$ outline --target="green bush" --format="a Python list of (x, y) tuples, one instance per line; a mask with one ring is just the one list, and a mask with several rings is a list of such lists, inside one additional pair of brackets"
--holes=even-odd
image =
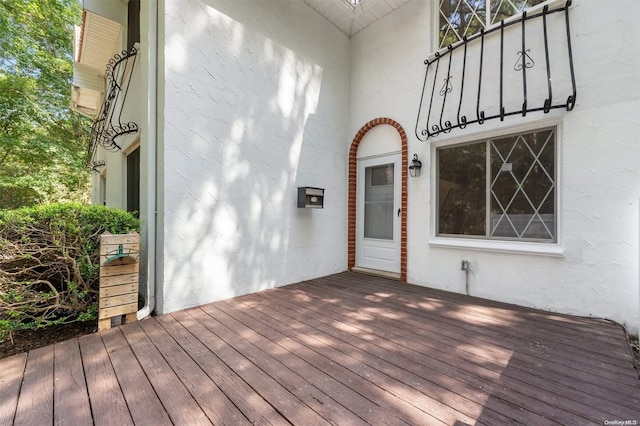
[(0, 339), (15, 330), (38, 328), (59, 324), (95, 319), (97, 311), (97, 298), (99, 283), (99, 255), (100, 235), (107, 231), (116, 234), (139, 231), (139, 220), (129, 213), (121, 210), (104, 207), (78, 204), (52, 204), (13, 210), (0, 210)]

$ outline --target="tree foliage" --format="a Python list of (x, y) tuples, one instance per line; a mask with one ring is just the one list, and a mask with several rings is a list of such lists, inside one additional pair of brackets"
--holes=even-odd
[(84, 168), (83, 159), (90, 123), (88, 119), (70, 110), (70, 89), (72, 78), (72, 45), (73, 25), (78, 24), (81, 18), (81, 9), (77, 0), (0, 0), (0, 208), (11, 208), (61, 200), (87, 200), (90, 174)]

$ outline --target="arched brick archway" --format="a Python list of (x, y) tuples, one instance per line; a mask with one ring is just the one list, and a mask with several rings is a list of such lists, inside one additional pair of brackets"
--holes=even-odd
[(404, 130), (400, 124), (394, 120), (385, 117), (381, 117), (368, 122), (358, 131), (351, 144), (349, 155), (348, 190), (348, 269), (354, 268), (356, 261), (356, 217), (357, 195), (357, 152), (359, 144), (367, 132), (378, 125), (389, 125), (395, 128), (399, 133), (401, 140), (401, 159), (402, 163), (401, 178), (401, 220), (400, 263), (400, 280), (406, 283), (407, 267), (407, 190), (408, 156), (407, 136)]

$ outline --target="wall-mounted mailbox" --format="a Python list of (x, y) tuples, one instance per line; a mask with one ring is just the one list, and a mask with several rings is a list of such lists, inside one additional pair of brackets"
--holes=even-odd
[(320, 188), (308, 187), (298, 187), (298, 208), (323, 208), (324, 198), (324, 189)]

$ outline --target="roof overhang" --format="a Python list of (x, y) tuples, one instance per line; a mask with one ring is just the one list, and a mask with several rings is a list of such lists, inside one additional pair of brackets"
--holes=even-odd
[(71, 108), (92, 118), (96, 117), (104, 98), (105, 88), (105, 70), (109, 61), (119, 49), (121, 45), (122, 25), (85, 9), (83, 13), (82, 27), (75, 27), (74, 40), (74, 50), (73, 81), (71, 91)]

